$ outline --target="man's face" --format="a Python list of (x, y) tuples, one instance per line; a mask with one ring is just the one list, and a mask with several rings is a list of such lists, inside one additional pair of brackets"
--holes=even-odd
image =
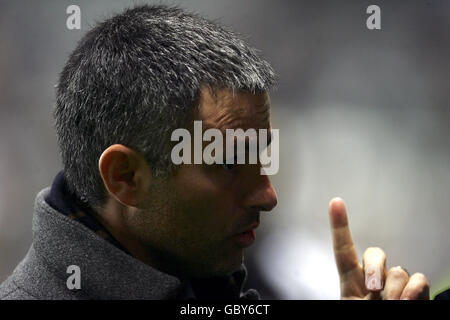
[[(182, 164), (177, 168), (172, 176), (160, 183), (159, 187), (150, 192), (147, 208), (140, 213), (141, 236), (154, 252), (159, 252), (158, 259), (164, 261), (164, 268), (175, 274), (190, 277), (204, 277), (229, 274), (237, 269), (242, 262), (244, 248), (251, 244), (252, 238), (250, 234), (241, 234), (258, 226), (260, 219), (260, 211), (269, 211), (276, 206), (277, 198), (268, 176), (260, 174), (260, 164), (227, 164), (202, 164)], [(203, 129), (216, 128), (222, 131), (224, 136), (226, 129), (270, 129), (270, 100), (266, 93), (233, 93), (228, 90), (218, 90), (214, 96), (209, 90), (205, 89), (201, 93), (200, 102), (196, 120), (202, 120)]]

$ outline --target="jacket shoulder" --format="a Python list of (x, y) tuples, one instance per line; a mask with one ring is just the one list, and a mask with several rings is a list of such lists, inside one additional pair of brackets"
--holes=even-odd
[(0, 286), (0, 300), (37, 300), (37, 297), (35, 297), (28, 293), (23, 289), (18, 286), (14, 283), (13, 276), (11, 276), (3, 282)]
[(13, 272), (0, 286), (0, 300), (63, 300), (84, 299), (80, 295), (67, 289), (65, 279), (59, 279), (45, 263), (42, 259), (38, 258), (32, 246), (23, 260), (17, 266)]

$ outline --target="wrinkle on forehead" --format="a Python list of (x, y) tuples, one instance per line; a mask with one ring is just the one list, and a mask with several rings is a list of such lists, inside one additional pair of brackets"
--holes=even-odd
[(202, 89), (198, 113), (198, 119), (203, 121), (204, 128), (217, 128), (223, 131), (227, 129), (234, 129), (241, 128), (245, 130), (249, 128), (253, 128), (257, 129), (264, 128), (270, 128), (270, 99), (267, 93), (263, 92), (254, 94), (249, 92), (233, 92), (228, 89), (218, 89), (214, 95), (210, 89)]

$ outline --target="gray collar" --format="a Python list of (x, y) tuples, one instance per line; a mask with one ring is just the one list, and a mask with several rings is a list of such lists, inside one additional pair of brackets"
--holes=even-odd
[(183, 287), (183, 283), (178, 278), (161, 272), (132, 257), (96, 235), (89, 229), (55, 210), (46, 203), (44, 199), (50, 188), (46, 188), (38, 194), (35, 203), (35, 213), (33, 219), (33, 247), (35, 256), (49, 268), (53, 274), (65, 284), (67, 279), (71, 275), (66, 273), (69, 266), (74, 265), (79, 266), (81, 273), (81, 288), (77, 294), (81, 297), (99, 299), (174, 299)]

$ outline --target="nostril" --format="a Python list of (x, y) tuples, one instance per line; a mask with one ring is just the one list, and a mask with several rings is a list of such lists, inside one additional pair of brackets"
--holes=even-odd
[(276, 199), (269, 205), (268, 205), (264, 211), (271, 211), (275, 208), (277, 204), (277, 200)]
[(275, 208), (277, 204), (277, 198), (275, 194), (274, 193), (274, 197), (271, 196), (266, 198), (265, 201), (259, 205), (252, 206), (251, 209), (256, 211), (263, 211), (268, 212)]
[(262, 206), (253, 206), (249, 208), (251, 209), (250, 210), (253, 212), (260, 213), (262, 211), (267, 211), (266, 207)]
[(263, 211), (267, 212), (272, 210), (276, 206), (278, 201), (277, 199), (277, 195), (272, 185), (270, 183), (263, 186), (265, 187), (260, 188), (254, 192), (250, 195), (246, 197), (245, 206), (253, 211)]
[(265, 195), (263, 204), (263, 208), (265, 208), (261, 211), (270, 211), (274, 208), (276, 207), (277, 203), (278, 202), (276, 193), (272, 186), (270, 187)]

